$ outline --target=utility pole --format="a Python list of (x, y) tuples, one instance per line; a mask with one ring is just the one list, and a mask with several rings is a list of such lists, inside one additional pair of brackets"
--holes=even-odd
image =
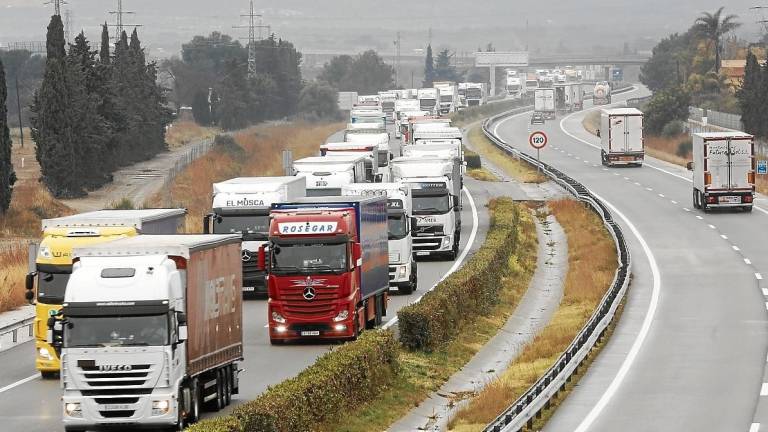
[(395, 66), (394, 70), (395, 74), (395, 87), (398, 87), (401, 52), (401, 33), (398, 31), (396, 35), (396, 40), (394, 41), (395, 49)]
[(126, 26), (131, 27), (140, 27), (143, 25), (137, 24), (125, 24), (123, 19), (125, 15), (135, 15), (135, 12), (131, 11), (127, 11), (123, 10), (123, 0), (117, 0), (117, 10), (109, 12), (110, 15), (116, 15), (116, 23), (109, 26), (115, 27), (116, 31), (114, 39), (119, 40)]
[(43, 4), (48, 5), (54, 5), (54, 15), (61, 16), (61, 5), (65, 5), (67, 4), (66, 0), (50, 0), (47, 2)]
[(17, 108), (19, 124), (20, 142), (22, 149), (24, 146), (24, 141), (23, 124), (21, 107), (19, 89), (19, 83), (18, 79), (19, 71), (17, 70), (15, 74), (15, 81)]
[(71, 38), (72, 16), (71, 10), (67, 9), (65, 12), (65, 41), (71, 43), (72, 39)]
[(766, 16), (766, 11), (768, 11), (768, 6), (758, 5), (759, 6), (750, 7), (750, 10), (754, 11), (758, 16), (759, 20), (755, 23), (760, 24), (763, 30), (763, 37), (768, 33), (768, 19)]
[(254, 1), (250, 0), (250, 13), (240, 15), (241, 17), (248, 18), (248, 25), (244, 26), (232, 26), (237, 29), (248, 28), (249, 32), (248, 41), (248, 74), (249, 78), (253, 78), (256, 73), (256, 28), (259, 32), (259, 40), (263, 40), (261, 30), (267, 28), (269, 32), (271, 30), (270, 26), (264, 25), (262, 21), (263, 18), (261, 14), (256, 14), (254, 10)]

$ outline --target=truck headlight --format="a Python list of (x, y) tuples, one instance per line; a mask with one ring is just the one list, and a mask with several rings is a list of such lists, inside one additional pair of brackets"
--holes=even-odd
[(333, 318), (334, 322), (339, 322), (347, 320), (349, 316), (349, 311), (347, 310), (343, 310), (339, 312), (336, 317)]
[(43, 359), (48, 360), (53, 360), (53, 356), (50, 353), (47, 348), (41, 347), (38, 351), (38, 356)]
[(442, 241), (442, 245), (441, 248), (446, 248), (450, 246), (451, 244), (451, 239), (449, 236), (445, 236)]
[(406, 277), (407, 271), (407, 266), (400, 266), (398, 267), (397, 276), (398, 278), (402, 278)]
[(152, 408), (152, 415), (163, 415), (168, 413), (171, 405), (169, 400), (160, 400), (156, 401), (153, 401)]
[(38, 253), (40, 257), (48, 259), (51, 259), (52, 257), (51, 249), (47, 246), (40, 246), (39, 249)]
[(389, 262), (392, 263), (396, 263), (400, 262), (400, 254), (398, 253), (390, 253), (389, 256)]
[(271, 315), (273, 321), (282, 324), (286, 322), (286, 319), (279, 313), (275, 311), (273, 311)]
[(73, 417), (82, 417), (82, 414), (81, 407), (80, 403), (74, 402), (76, 403), (66, 403), (64, 406), (64, 411), (66, 416)]

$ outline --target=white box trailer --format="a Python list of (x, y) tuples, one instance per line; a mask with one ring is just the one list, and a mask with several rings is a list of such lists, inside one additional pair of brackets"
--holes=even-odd
[(693, 171), (693, 207), (706, 211), (712, 208), (740, 208), (748, 212), (752, 210), (755, 187), (755, 165), (754, 140), (753, 136), (742, 132), (714, 132), (710, 133), (693, 133), (693, 162), (689, 163), (688, 168)]
[(606, 166), (621, 165), (630, 165), (641, 166), (644, 159), (643, 113), (635, 108), (602, 109), (601, 116), (601, 126), (598, 132), (601, 139), (601, 156), (602, 164)]
[(534, 111), (542, 113), (546, 119), (555, 119), (556, 115), (555, 104), (555, 88), (537, 88), (534, 92)]
[(296, 176), (306, 178), (307, 197), (330, 196), (340, 196), (342, 185), (356, 183), (367, 183), (372, 181), (366, 176), (365, 161), (365, 156), (341, 156), (309, 157), (294, 161), (293, 168)]

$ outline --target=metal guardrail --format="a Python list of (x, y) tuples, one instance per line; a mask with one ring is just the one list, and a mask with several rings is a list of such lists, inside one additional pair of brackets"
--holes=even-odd
[(701, 122), (705, 116), (707, 119), (707, 124), (729, 129), (740, 131), (744, 129), (743, 124), (741, 120), (741, 116), (737, 114), (726, 113), (713, 110), (709, 110), (691, 106), (689, 109), (689, 119)]
[[(0, 351), (3, 351), (12, 347), (19, 343), (23, 331), (27, 331), (25, 341), (30, 340), (33, 336), (34, 315), (19, 321), (17, 321), (0, 328)], [(11, 335), (10, 343), (3, 343), (8, 335)]]
[(549, 408), (551, 400), (564, 390), (565, 386), (578, 371), (580, 366), (594, 346), (600, 341), (615, 315), (616, 310), (627, 289), (630, 280), (631, 266), (631, 257), (622, 230), (614, 220), (610, 210), (583, 185), (566, 174), (526, 153), (515, 148), (493, 134), (490, 126), (500, 119), (519, 112), (519, 108), (490, 118), (483, 123), (483, 132), (496, 146), (515, 157), (524, 160), (530, 164), (539, 168), (550, 178), (567, 190), (579, 200), (587, 204), (600, 216), (613, 238), (618, 252), (618, 268), (611, 286), (590, 318), (569, 346), (557, 360), (537, 381), (500, 415), (484, 429), (484, 432), (512, 432), (532, 427), (534, 419), (541, 417), (542, 411)]

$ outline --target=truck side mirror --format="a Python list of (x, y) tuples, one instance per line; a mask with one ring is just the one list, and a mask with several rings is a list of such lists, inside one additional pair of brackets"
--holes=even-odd
[(410, 220), (410, 231), (412, 235), (416, 235), (417, 230), (418, 226), (418, 219), (414, 217), (411, 217)]
[(355, 265), (359, 265), (359, 264), (362, 259), (363, 254), (361, 245), (357, 243), (356, 242), (353, 246), (352, 250), (353, 258)]
[(181, 342), (186, 341), (188, 338), (188, 329), (187, 325), (179, 325), (178, 330), (178, 341)]
[(203, 233), (206, 234), (211, 234), (211, 225), (210, 227), (213, 214), (208, 214), (203, 217)]
[(383, 174), (379, 173), (374, 176), (374, 182), (377, 183), (382, 183), (383, 181)]
[(30, 273), (26, 275), (25, 282), (25, 287), (27, 291), (31, 291), (34, 290), (34, 283), (35, 273)]
[(694, 162), (688, 162), (686, 165), (687, 170), (691, 171), (694, 170)]
[(178, 312), (177, 315), (177, 321), (180, 326), (188, 324), (187, 323), (187, 315), (183, 312)]
[(596, 131), (596, 135), (597, 137), (601, 137), (601, 133), (600, 129), (597, 129)]
[(260, 271), (265, 271), (266, 269), (266, 247), (267, 246), (263, 245), (259, 247), (257, 261), (257, 269)]

